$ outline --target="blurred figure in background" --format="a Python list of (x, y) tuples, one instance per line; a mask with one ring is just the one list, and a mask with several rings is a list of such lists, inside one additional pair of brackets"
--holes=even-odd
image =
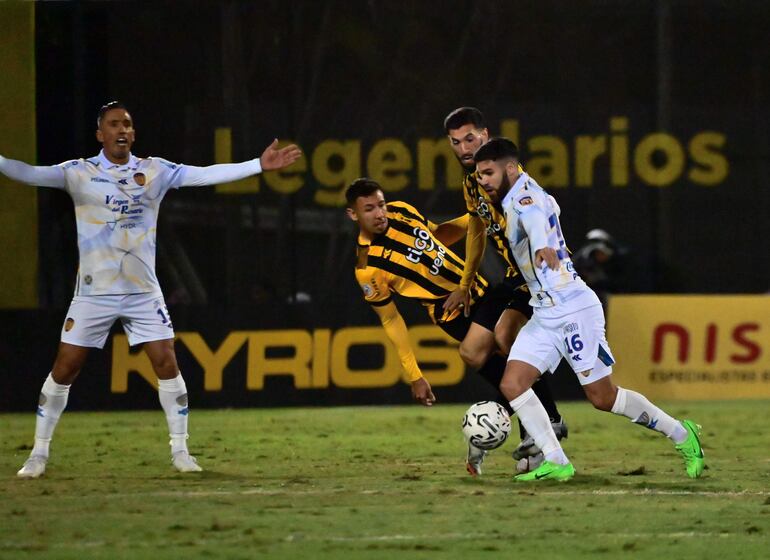
[(606, 231), (602, 229), (592, 229), (585, 235), (585, 243), (574, 254), (572, 258), (576, 271), (589, 287), (595, 291), (605, 309), (607, 308), (608, 294), (623, 292), (628, 290), (625, 275), (627, 249), (617, 243), (615, 239)]

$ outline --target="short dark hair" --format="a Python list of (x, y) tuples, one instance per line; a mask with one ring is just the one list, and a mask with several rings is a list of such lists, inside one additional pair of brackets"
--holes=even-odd
[(115, 100), (109, 102), (105, 104), (99, 109), (97, 119), (97, 128), (99, 128), (102, 119), (107, 112), (114, 109), (123, 109), (127, 112), (129, 112), (127, 107), (124, 103), (120, 101)]
[(444, 121), (445, 132), (448, 134), (450, 130), (454, 130), (468, 124), (473, 124), (475, 128), (480, 129), (486, 128), (484, 117), (480, 110), (474, 107), (459, 107), (448, 114)]
[(482, 161), (490, 160), (495, 161), (502, 159), (518, 159), (519, 155), (519, 150), (515, 143), (507, 138), (501, 137), (491, 139), (477, 150), (474, 155), (474, 162), (478, 163)]
[(366, 177), (355, 179), (346, 190), (345, 195), (348, 207), (354, 207), (357, 198), (369, 196), (382, 189), (382, 188), (377, 182), (370, 178)]

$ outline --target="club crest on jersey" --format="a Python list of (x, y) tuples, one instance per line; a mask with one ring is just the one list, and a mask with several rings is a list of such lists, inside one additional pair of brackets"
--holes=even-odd
[(146, 182), (146, 175), (142, 173), (137, 173), (133, 175), (133, 178), (136, 184), (140, 186), (144, 186)]
[(529, 196), (525, 196), (518, 200), (519, 204), (523, 206), (533, 204), (533, 199)]
[(371, 285), (367, 283), (368, 284), (364, 284), (361, 286), (365, 296), (367, 297), (371, 297), (374, 293), (374, 289)]

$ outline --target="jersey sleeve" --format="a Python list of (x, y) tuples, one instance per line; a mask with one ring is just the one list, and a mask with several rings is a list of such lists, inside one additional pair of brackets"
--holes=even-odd
[(471, 287), (480, 268), (485, 250), (486, 242), (486, 236), (484, 224), (482, 220), (479, 216), (474, 214), (469, 221), (466, 239), (466, 250), (465, 265), (460, 283), (461, 287), (466, 289)]
[(356, 278), (363, 292), (364, 300), (368, 303), (376, 307), (386, 305), (392, 301), (392, 296), (383, 273), (377, 269), (368, 269), (356, 269)]
[(397, 309), (395, 303), (392, 301), (386, 305), (374, 308), (391, 343), (395, 346), (400, 362), (408, 380), (410, 383), (418, 380), (423, 377), (422, 373), (419, 367), (410, 342), (407, 326)]
[(467, 212), (473, 216), (477, 216), (476, 203), (472, 196), (472, 180), (471, 176), (466, 176), (463, 181), (463, 193), (464, 199), (466, 206)]
[(262, 169), (259, 158), (240, 163), (219, 164), (203, 167), (184, 165), (179, 184), (172, 188), (202, 186), (222, 184), (238, 180), (261, 173)]
[(5, 158), (0, 155), (0, 171), (10, 179), (33, 186), (38, 186), (64, 189), (66, 185), (65, 170), (66, 166), (71, 165), (78, 160), (69, 161), (55, 166), (33, 166), (23, 162)]
[(533, 252), (548, 246), (548, 208), (544, 206), (547, 204), (547, 200), (537, 194), (524, 192), (518, 194), (514, 197), (512, 202), (513, 208), (519, 219), (529, 239), (530, 246)]
[(170, 189), (177, 189), (182, 186), (187, 174), (187, 170), (188, 166), (171, 162), (162, 158), (154, 157), (151, 158), (152, 165), (156, 167), (157, 175), (161, 177), (164, 191)]

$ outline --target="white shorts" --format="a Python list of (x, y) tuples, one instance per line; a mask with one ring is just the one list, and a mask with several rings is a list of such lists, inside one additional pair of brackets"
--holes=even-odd
[(141, 293), (139, 294), (83, 296), (75, 296), (72, 301), (61, 332), (61, 341), (65, 343), (85, 347), (103, 348), (112, 326), (116, 320), (120, 319), (131, 346), (152, 341), (174, 338), (173, 326), (162, 293)]
[(604, 314), (601, 305), (595, 305), (558, 318), (548, 319), (539, 318), (536, 313), (519, 332), (510, 351), (508, 360), (519, 360), (534, 366), (542, 373), (548, 370), (554, 371), (562, 357), (567, 361), (578, 376), (581, 385), (586, 385), (612, 374), (612, 364), (615, 362), (606, 339)]

